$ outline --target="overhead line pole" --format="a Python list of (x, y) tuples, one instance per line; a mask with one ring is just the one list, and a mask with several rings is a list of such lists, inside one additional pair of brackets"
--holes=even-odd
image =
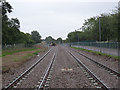
[(99, 17), (99, 41), (101, 41), (101, 27), (100, 18), (102, 17)]
[(100, 19), (103, 17), (99, 17), (99, 40), (100, 51), (101, 53), (101, 23)]

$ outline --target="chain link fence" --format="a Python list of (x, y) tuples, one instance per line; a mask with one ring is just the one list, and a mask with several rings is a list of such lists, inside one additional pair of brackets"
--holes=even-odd
[(120, 42), (75, 42), (71, 43), (68, 43), (70, 46), (77, 47), (90, 50), (96, 51), (104, 53), (115, 56), (118, 56), (118, 52), (119, 48), (118, 50), (120, 43)]
[(2, 45), (2, 49), (4, 50), (9, 49), (17, 49), (20, 48), (18, 49), (23, 48), (33, 48), (34, 44), (8, 44), (6, 45)]

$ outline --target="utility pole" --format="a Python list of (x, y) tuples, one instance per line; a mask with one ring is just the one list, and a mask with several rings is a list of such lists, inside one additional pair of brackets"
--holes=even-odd
[(78, 45), (79, 47), (79, 32), (77, 32), (77, 33)]
[(71, 45), (71, 36), (68, 38), (69, 42), (69, 48)]
[(101, 43), (101, 26), (100, 19), (103, 17), (99, 17), (99, 40)]
[(77, 34), (78, 38), (78, 47), (79, 45), (79, 33)]
[(99, 41), (100, 51), (101, 53), (101, 18), (103, 17), (99, 17)]

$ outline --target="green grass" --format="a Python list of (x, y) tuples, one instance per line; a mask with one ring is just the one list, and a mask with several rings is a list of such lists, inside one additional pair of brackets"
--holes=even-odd
[(24, 59), (22, 60), (28, 59), (33, 56), (35, 56), (35, 54), (31, 53), (29, 54), (28, 54), (22, 58)]
[[(15, 49), (9, 50), (11, 49), (7, 50), (3, 50), (3, 57), (2, 61), (3, 59), (2, 64), (2, 72), (6, 72), (10, 70), (11, 68), (15, 68), (18, 67), (29, 60), (31, 60), (31, 58), (37, 55), (39, 54), (37, 53), (44, 52), (48, 49), (46, 48), (42, 48), (36, 47), (38, 48), (29, 48)], [(19, 55), (18, 51), (19, 52), (21, 53)], [(18, 53), (18, 54), (14, 54), (14, 53)]]
[(2, 51), (2, 57), (6, 56), (7, 55), (11, 55), (18, 52), (28, 51), (32, 51), (40, 48), (23, 48), (21, 49), (17, 49), (5, 50)]
[(14, 58), (13, 61), (14, 62), (20, 62), (28, 59), (33, 56), (35, 56), (35, 54), (30, 53), (26, 55), (26, 56), (18, 58)]
[(18, 59), (14, 58), (16, 59), (13, 59), (14, 62), (18, 62)]
[[(38, 50), (33, 53), (30, 53), (23, 57), (24, 58), (20, 60), (19, 58), (15, 58), (14, 57), (13, 62), (18, 62), (22, 60), (28, 59), (33, 56), (38, 55), (39, 51), (40, 52), (44, 50)], [(33, 49), (23, 50), (20, 51), (29, 51), (39, 49), (37, 48)]]
[(38, 55), (38, 52), (35, 52), (32, 54), (37, 55)]
[[(28, 53), (28, 54), (22, 57), (17, 57), (17, 58), (16, 57), (12, 59), (12, 61), (10, 62), (10, 64), (13, 63), (12, 65), (14, 66), (14, 65), (17, 65), (18, 63), (21, 63), (22, 64), (22, 62), (25, 62), (33, 56), (35, 56), (35, 54), (32, 53)], [(3, 73), (6, 72), (10, 70), (10, 66), (2, 66), (2, 71)], [(13, 65), (13, 64), (15, 64)]]
[(116, 59), (119, 59), (120, 57), (120, 56), (115, 56), (103, 53), (91, 50), (89, 50), (81, 48), (75, 47), (70, 47), (78, 50), (80, 50), (90, 52), (95, 54), (98, 55), (104, 56)]
[(31, 54), (38, 55), (39, 52), (44, 52), (46, 50), (39, 50)]

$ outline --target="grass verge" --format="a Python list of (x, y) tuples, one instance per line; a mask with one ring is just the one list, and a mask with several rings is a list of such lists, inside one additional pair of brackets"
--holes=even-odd
[(11, 55), (18, 52), (31, 51), (39, 49), (40, 48), (24, 48), (20, 49), (14, 49), (6, 50), (2, 50), (2, 57), (6, 56), (7, 55)]
[(75, 47), (70, 47), (78, 50), (80, 50), (90, 52), (94, 54), (104, 56), (116, 59), (118, 60), (120, 57), (120, 56), (115, 56), (103, 53), (91, 50), (89, 50), (81, 48)]
[[(2, 57), (2, 71), (3, 73), (8, 72), (12, 69), (14, 69), (18, 67), (29, 60), (31, 60), (31, 58), (37, 55), (39, 54), (37, 53), (44, 52), (48, 49), (46, 47), (42, 47), (40, 48), (28, 48), (19, 50), (15, 50), (11, 51), (13, 50), (9, 51), (8, 49), (7, 53), (5, 52), (4, 51), (5, 55), (5, 56)], [(8, 53), (9, 52), (11, 53)]]

